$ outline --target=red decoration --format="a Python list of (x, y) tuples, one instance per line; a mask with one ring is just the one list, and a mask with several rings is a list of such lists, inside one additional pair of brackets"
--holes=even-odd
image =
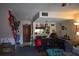
[(10, 26), (11, 26), (14, 39), (16, 39), (16, 34), (17, 36), (15, 27), (14, 22), (14, 17), (11, 13), (11, 11), (9, 11), (9, 18), (8, 18)]
[(35, 45), (36, 47), (40, 47), (42, 44), (42, 39), (37, 39), (39, 38), (35, 39)]

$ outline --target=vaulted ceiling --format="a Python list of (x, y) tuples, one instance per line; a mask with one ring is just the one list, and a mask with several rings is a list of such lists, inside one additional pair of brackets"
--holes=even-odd
[(73, 4), (71, 3), (66, 5), (68, 6), (62, 7), (60, 6), (63, 4), (59, 3), (58, 4), (56, 3), (12, 3), (8, 4), (6, 3), (2, 3), (4, 4), (0, 4), (0, 10), (5, 10), (3, 9), (8, 10), (10, 9), (13, 10), (16, 15), (16, 17), (20, 20), (30, 20), (31, 21), (33, 17), (37, 12), (42, 11), (47, 11), (58, 12), (62, 11), (60, 12), (78, 12), (79, 10), (79, 4), (75, 3), (77, 4)]

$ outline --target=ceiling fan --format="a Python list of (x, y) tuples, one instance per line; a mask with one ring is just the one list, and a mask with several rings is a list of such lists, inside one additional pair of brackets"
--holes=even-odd
[(72, 4), (69, 3), (62, 3), (61, 7), (64, 7)]

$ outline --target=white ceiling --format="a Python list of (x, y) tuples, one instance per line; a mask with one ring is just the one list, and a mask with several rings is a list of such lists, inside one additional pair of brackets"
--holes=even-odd
[(79, 4), (75, 3), (77, 4), (71, 4), (71, 3), (64, 7), (61, 7), (61, 4), (51, 3), (15, 3), (17, 4), (11, 3), (9, 4), (5, 3), (7, 4), (3, 3), (5, 4), (0, 4), (0, 8), (1, 10), (6, 9), (12, 9), (15, 13), (19, 20), (32, 20), (33, 17), (37, 12), (42, 11), (51, 11), (55, 12), (53, 11), (57, 12), (55, 11), (60, 12), (60, 11), (67, 12), (72, 12), (77, 11), (78, 13), (79, 9)]

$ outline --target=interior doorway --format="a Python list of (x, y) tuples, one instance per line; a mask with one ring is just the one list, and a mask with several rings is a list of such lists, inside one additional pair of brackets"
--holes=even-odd
[(23, 25), (23, 38), (24, 46), (30, 46), (30, 43), (29, 45), (30, 42), (31, 37), (30, 39), (31, 36), (31, 25), (27, 24)]

